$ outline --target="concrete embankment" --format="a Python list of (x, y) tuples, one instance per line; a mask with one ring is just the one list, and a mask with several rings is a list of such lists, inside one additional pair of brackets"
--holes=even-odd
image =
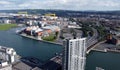
[(87, 48), (87, 52), (85, 53), (90, 54), (88, 53), (100, 44), (105, 42), (107, 40), (99, 42), (98, 42), (91, 46)]
[(41, 39), (39, 39), (35, 37), (29, 35), (23, 34), (19, 34), (24, 37), (25, 37), (36, 40), (47, 43), (55, 44), (63, 46), (62, 45), (62, 43), (51, 42), (49, 41), (45, 41)]
[(91, 49), (94, 51), (102, 52), (106, 53), (108, 51), (106, 49), (102, 50), (98, 49)]
[(120, 50), (106, 49), (104, 50), (96, 49), (92, 49), (93, 51), (104, 52), (111, 52), (120, 53)]
[(120, 53), (120, 50), (115, 50), (109, 49), (106, 51), (111, 52)]
[(107, 53), (105, 52), (111, 52), (120, 53), (120, 50), (110, 49), (91, 49), (94, 51), (103, 52)]

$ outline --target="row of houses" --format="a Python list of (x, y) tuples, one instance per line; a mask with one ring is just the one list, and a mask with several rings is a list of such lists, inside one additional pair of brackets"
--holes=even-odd
[(55, 33), (60, 31), (60, 28), (59, 27), (54, 25), (49, 25), (51, 26), (45, 26), (41, 28), (38, 26), (30, 26), (25, 28), (22, 32), (23, 33), (27, 35), (34, 36), (35, 37), (39, 37), (40, 40), (42, 36), (43, 37), (50, 36), (51, 34), (55, 34)]
[(10, 24), (12, 21), (8, 19), (4, 18), (5, 19), (0, 19), (0, 24), (6, 23), (4, 24)]
[(28, 22), (30, 20), (40, 20), (38, 21), (45, 20), (43, 21), (50, 20), (56, 20), (59, 18), (57, 16), (43, 15), (38, 15), (40, 14), (34, 15), (22, 13), (0, 13), (0, 23), (24, 23), (24, 24)]

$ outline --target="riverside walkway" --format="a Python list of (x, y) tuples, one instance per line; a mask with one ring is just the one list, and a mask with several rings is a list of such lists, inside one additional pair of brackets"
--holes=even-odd
[(62, 43), (58, 42), (53, 42), (42, 40), (41, 38), (28, 35), (24, 34), (20, 34), (21, 36), (32, 39), (37, 40), (43, 42), (54, 44), (58, 45), (62, 45)]
[(106, 42), (106, 40), (100, 42), (98, 42), (91, 46), (87, 48), (87, 52), (85, 53), (90, 54), (88, 53), (100, 44)]

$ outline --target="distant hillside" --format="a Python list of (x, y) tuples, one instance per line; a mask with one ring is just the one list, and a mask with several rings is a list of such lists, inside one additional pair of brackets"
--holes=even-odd
[(58, 15), (56, 16), (67, 17), (76, 17), (85, 16), (91, 14), (99, 14), (104, 15), (102, 14), (111, 15), (119, 15), (120, 17), (120, 11), (77, 11), (63, 10), (50, 10), (36, 9), (27, 9), (23, 10), (0, 10), (0, 12), (13, 13), (21, 12), (25, 11), (29, 13), (27, 14), (41, 14), (50, 13), (54, 13)]

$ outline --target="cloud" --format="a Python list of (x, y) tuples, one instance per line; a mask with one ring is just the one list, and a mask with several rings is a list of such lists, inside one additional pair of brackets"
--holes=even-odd
[(14, 5), (15, 4), (9, 1), (7, 1), (3, 0), (5, 1), (1, 0), (0, 3), (0, 7), (1, 11), (3, 9), (12, 9), (12, 8)]
[(74, 3), (73, 0), (52, 0), (40, 1), (36, 1), (38, 0), (34, 1), (36, 0), (33, 1), (25, 2), (21, 4), (19, 4), (19, 7), (22, 8), (22, 7), (27, 8), (36, 8), (45, 9), (43, 8), (48, 9), (63, 9), (70, 10), (68, 9), (73, 10), (71, 9), (75, 10), (79, 10), (80, 2), (80, 0), (74, 0)]
[(8, 5), (12, 3), (8, 1), (0, 1), (0, 5)]
[(0, 7), (0, 9), (58, 9), (73, 10), (120, 10), (120, 1), (118, 0), (23, 0), (25, 1), (21, 0), (17, 1), (19, 0), (5, 0), (3, 1), (4, 0), (0, 1), (0, 5), (4, 5), (4, 7)]
[[(120, 5), (120, 3), (117, 2), (113, 0), (98, 0), (100, 1), (96, 0), (92, 0), (94, 1), (92, 2), (94, 6), (97, 6), (104, 7), (102, 6), (107, 7), (115, 7)], [(91, 3), (91, 5), (92, 5), (92, 4)]]

